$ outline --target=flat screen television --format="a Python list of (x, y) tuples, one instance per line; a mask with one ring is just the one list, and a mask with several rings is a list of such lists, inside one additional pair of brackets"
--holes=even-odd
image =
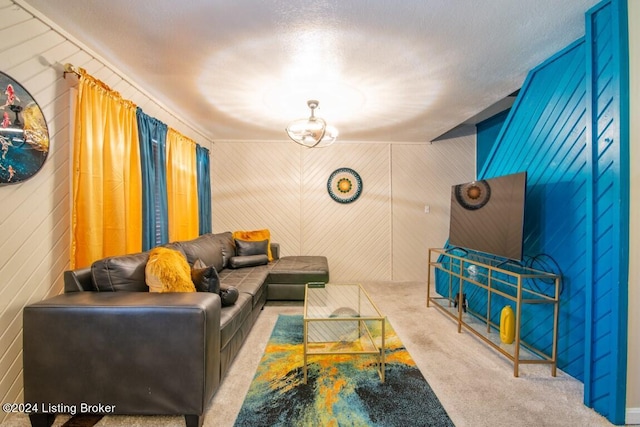
[(519, 173), (455, 185), (451, 188), (451, 204), (449, 238), (449, 246), (476, 251), (515, 261), (522, 261), (523, 255), (523, 238), (527, 172)]

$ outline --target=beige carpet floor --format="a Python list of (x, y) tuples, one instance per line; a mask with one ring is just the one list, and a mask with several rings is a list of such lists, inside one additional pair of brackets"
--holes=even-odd
[[(363, 283), (374, 301), (388, 318), (457, 427), (531, 427), (554, 426), (563, 427), (612, 426), (607, 420), (582, 404), (583, 384), (559, 370), (556, 377), (551, 377), (549, 365), (521, 365), (519, 378), (513, 377), (513, 365), (507, 359), (467, 332), (459, 333), (453, 321), (434, 308), (426, 308), (426, 284), (417, 282), (398, 283), (380, 282)], [(248, 389), (273, 327), (279, 314), (302, 314), (302, 303), (269, 303), (261, 314), (206, 413), (203, 425), (207, 427), (223, 427), (232, 426)], [(184, 418), (159, 416), (150, 417), (117, 416), (106, 416), (96, 425), (102, 427), (163, 427), (184, 426)], [(24, 427), (29, 426), (27, 416), (14, 415), (1, 425), (5, 427)], [(58, 416), (54, 426), (62, 426), (69, 416)]]

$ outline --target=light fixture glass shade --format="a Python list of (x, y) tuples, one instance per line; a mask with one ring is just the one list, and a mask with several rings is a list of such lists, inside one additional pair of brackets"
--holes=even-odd
[(325, 147), (331, 145), (336, 139), (338, 135), (338, 130), (334, 127), (326, 124), (325, 120), (314, 116), (314, 111), (320, 102), (311, 99), (307, 103), (311, 111), (311, 116), (307, 119), (299, 119), (292, 122), (287, 126), (286, 131), (289, 137), (295, 142), (308, 148), (321, 147)]

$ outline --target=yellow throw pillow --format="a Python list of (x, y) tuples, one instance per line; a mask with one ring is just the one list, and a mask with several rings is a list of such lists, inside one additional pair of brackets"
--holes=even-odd
[(183, 254), (176, 250), (163, 247), (157, 247), (150, 250), (149, 259), (145, 268), (145, 280), (150, 292), (195, 292), (196, 290), (191, 278), (190, 266)]
[(271, 251), (270, 240), (270, 229), (261, 229), (263, 230), (243, 231), (234, 231), (232, 234), (232, 238), (235, 239), (247, 241), (262, 241), (267, 240), (267, 253), (269, 261), (273, 261), (273, 256)]

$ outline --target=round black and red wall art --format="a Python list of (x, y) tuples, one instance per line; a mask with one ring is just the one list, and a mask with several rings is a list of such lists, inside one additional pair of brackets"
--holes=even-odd
[(47, 157), (49, 149), (49, 134), (45, 118), (40, 108), (26, 89), (13, 79), (0, 71), (0, 185), (20, 183), (34, 175), (40, 170)]

